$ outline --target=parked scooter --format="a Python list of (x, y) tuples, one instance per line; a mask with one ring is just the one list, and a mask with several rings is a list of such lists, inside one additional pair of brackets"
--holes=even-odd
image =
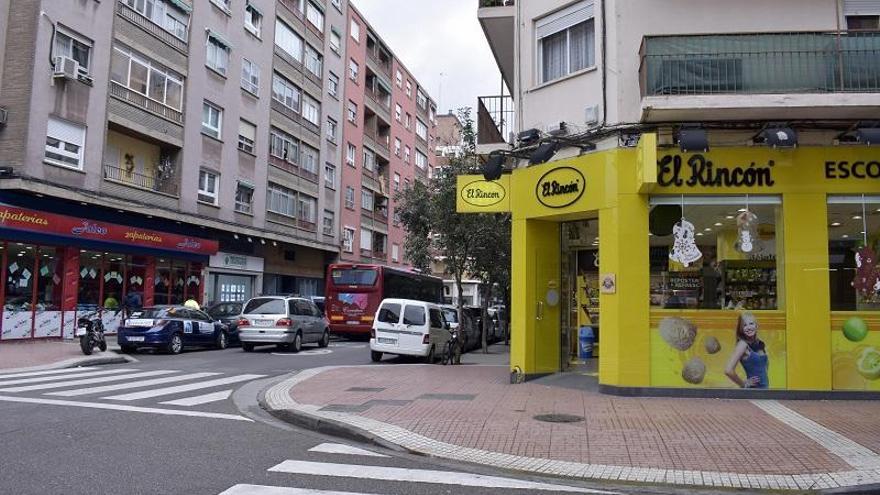
[(107, 351), (107, 345), (104, 334), (104, 327), (101, 320), (96, 313), (95, 314), (83, 316), (78, 318), (77, 325), (74, 336), (79, 338), (81, 349), (85, 355), (91, 355), (95, 346), (102, 352)]

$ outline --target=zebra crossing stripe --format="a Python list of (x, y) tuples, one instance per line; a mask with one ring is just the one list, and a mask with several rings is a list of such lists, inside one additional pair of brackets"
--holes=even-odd
[(5, 392), (9, 393), (16, 392), (24, 392), (83, 385), (139, 378), (176, 373), (176, 370), (157, 370), (155, 371), (149, 371), (127, 374), (122, 374), (57, 382), (44, 383), (33, 385), (27, 385), (15, 387), (0, 388), (0, 392)]
[(38, 404), (73, 407), (133, 412), (173, 416), (200, 417), (207, 418), (232, 420), (248, 422), (253, 422), (253, 420), (240, 415), (184, 410), (141, 407), (117, 404), (111, 404), (92, 402), (85, 402), (65, 400), (8, 396), (0, 395), (0, 402), (8, 402)]
[(323, 443), (309, 449), (308, 451), (313, 452), (350, 455), (358, 455), (376, 457), (388, 457), (388, 456), (348, 445), (335, 443)]
[(199, 379), (218, 375), (221, 373), (213, 372), (200, 372), (190, 374), (125, 383), (113, 384), (103, 386), (83, 388), (63, 391), (51, 392), (44, 394), (45, 395), (68, 397), (72, 397), (84, 395), (102, 393), (119, 390), (123, 390), (135, 388), (142, 388), (157, 385), (182, 381)]
[(181, 406), (188, 407), (224, 400), (230, 397), (232, 393), (232, 389), (229, 389), (221, 391), (198, 396), (188, 397), (170, 401), (162, 402), (160, 404)]
[[(43, 382), (66, 380), (74, 378), (74, 376), (63, 375), (61, 376), (45, 376), (26, 378), (4, 381), (0, 381), (0, 387), (32, 383)], [(82, 378), (100, 376), (137, 371), (139, 370), (122, 368), (123, 369), (118, 369), (95, 371), (76, 373), (75, 378)]]
[(0, 374), (0, 381), (13, 378), (19, 378), (46, 375), (73, 373), (97, 369), (94, 367), (80, 367), (78, 368), (72, 368), (37, 371), (25, 372), (10, 374)]
[(370, 494), (350, 492), (330, 491), (325, 491), (312, 489), (294, 488), (272, 486), (243, 484), (237, 484), (218, 495), (373, 495)]
[(252, 374), (243, 374), (234, 376), (190, 384), (163, 388), (112, 396), (102, 397), (105, 399), (123, 401), (130, 401), (180, 393), (196, 390), (252, 380), (263, 377), (266, 375)]

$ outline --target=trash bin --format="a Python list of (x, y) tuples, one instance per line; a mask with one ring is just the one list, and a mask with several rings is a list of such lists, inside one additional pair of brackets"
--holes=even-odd
[(592, 327), (588, 326), (582, 326), (579, 330), (579, 359), (588, 359), (592, 358), (593, 354), (594, 333)]

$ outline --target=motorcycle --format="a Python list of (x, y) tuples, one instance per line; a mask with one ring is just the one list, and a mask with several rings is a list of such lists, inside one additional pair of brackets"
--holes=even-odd
[(78, 318), (74, 336), (79, 338), (82, 352), (86, 355), (91, 355), (95, 346), (102, 352), (107, 351), (107, 343), (105, 339), (103, 323), (97, 315), (87, 315)]

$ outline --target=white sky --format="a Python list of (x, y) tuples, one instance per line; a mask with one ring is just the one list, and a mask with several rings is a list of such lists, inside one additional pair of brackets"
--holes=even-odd
[(466, 105), (474, 109), (471, 116), (476, 117), (477, 96), (492, 96), (500, 94), (501, 76), (477, 18), (478, 0), (352, 0), (352, 2), (395, 54), (427, 90), (438, 104), (438, 113), (442, 114)]

